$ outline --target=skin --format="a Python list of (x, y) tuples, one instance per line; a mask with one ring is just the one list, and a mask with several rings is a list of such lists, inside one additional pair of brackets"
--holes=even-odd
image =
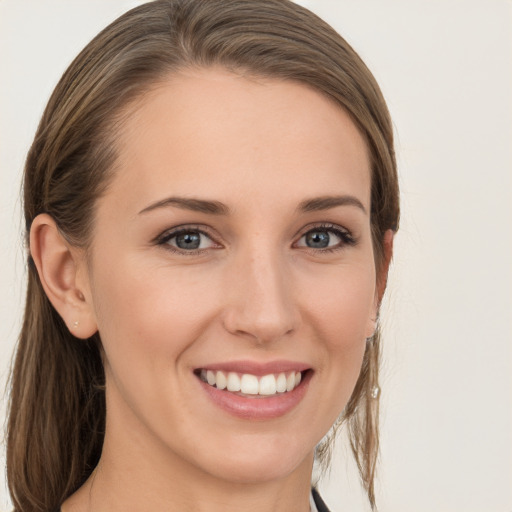
[[(103, 454), (94, 475), (63, 506), (63, 512), (180, 510), (185, 511), (309, 511), (308, 497), (314, 449), (348, 402), (359, 374), (367, 337), (373, 334), (382, 289), (378, 288), (370, 226), (370, 169), (365, 141), (346, 113), (317, 92), (293, 82), (248, 78), (219, 69), (189, 70), (173, 76), (146, 95), (128, 119), (121, 134), (116, 175), (97, 207), (92, 246), (87, 256), (61, 238), (52, 219), (44, 214), (34, 221), (30, 245), (47, 294), (76, 337), (85, 339), (99, 329), (105, 353), (107, 424)], [(267, 361), (282, 360), (307, 363), (312, 375), (307, 391), (298, 405), (279, 418), (253, 421), (231, 415), (210, 401), (193, 369), (233, 360)], [(175, 248), (176, 238), (161, 244), (162, 236), (177, 226), (203, 230), (202, 250), (191, 253)], [(204, 213), (171, 204), (150, 208), (169, 196), (222, 202), (231, 212), (227, 214)], [(299, 211), (302, 201), (326, 196), (350, 196), (352, 202), (315, 211)], [(306, 232), (328, 234), (331, 251), (308, 247)], [(331, 231), (331, 226), (351, 235), (351, 244)], [(391, 256), (391, 235), (387, 237), (385, 270)]]

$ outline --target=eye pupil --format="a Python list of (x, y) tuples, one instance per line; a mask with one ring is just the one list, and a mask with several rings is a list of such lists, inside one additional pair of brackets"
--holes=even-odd
[(324, 231), (313, 231), (306, 234), (306, 243), (308, 247), (317, 248), (324, 248), (329, 246), (330, 238), (328, 232)]
[(176, 246), (182, 249), (195, 249), (199, 248), (201, 242), (199, 233), (191, 232), (183, 233), (176, 236)]

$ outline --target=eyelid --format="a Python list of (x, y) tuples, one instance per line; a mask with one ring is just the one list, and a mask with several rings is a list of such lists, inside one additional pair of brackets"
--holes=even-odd
[[(200, 225), (194, 225), (184, 224), (167, 229), (156, 237), (152, 242), (159, 246), (163, 246), (172, 252), (185, 255), (192, 255), (206, 252), (207, 250), (222, 248), (222, 244), (217, 241), (217, 237), (210, 232), (212, 231), (208, 226)], [(357, 244), (358, 240), (354, 236), (350, 230), (337, 224), (322, 222), (314, 224), (310, 224), (304, 227), (297, 236), (297, 241), (292, 245), (301, 249), (309, 250), (315, 253), (330, 252), (341, 250), (347, 246), (353, 246)], [(323, 248), (314, 248), (306, 246), (297, 246), (297, 243), (306, 235), (313, 230), (322, 230), (331, 232), (341, 239), (341, 242), (334, 246)], [(183, 233), (196, 232), (208, 237), (214, 245), (213, 247), (185, 250), (167, 243), (173, 238)]]
[[(209, 228), (203, 225), (193, 225), (185, 224), (167, 229), (156, 237), (153, 241), (154, 244), (164, 247), (167, 250), (180, 254), (189, 255), (193, 255), (207, 251), (211, 249), (216, 249), (223, 246), (217, 241), (215, 236), (211, 233)], [(214, 245), (213, 247), (193, 249), (189, 250), (181, 249), (168, 243), (171, 239), (181, 234), (190, 232), (197, 232), (207, 237)]]
[(327, 252), (331, 252), (342, 249), (347, 246), (353, 246), (357, 244), (357, 240), (350, 230), (337, 224), (323, 222), (321, 223), (308, 225), (303, 228), (298, 236), (298, 238), (294, 245), (295, 245), (306, 235), (310, 232), (315, 230), (332, 232), (341, 239), (341, 242), (335, 246), (323, 248), (315, 248), (304, 246), (297, 246), (316, 253)]

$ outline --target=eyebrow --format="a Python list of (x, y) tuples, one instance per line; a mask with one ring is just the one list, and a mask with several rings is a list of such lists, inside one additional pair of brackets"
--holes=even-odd
[(367, 213), (366, 209), (360, 200), (354, 196), (348, 195), (344, 195), (340, 196), (323, 196), (305, 200), (300, 203), (297, 209), (302, 212), (310, 212), (327, 210), (333, 208), (340, 206), (353, 206), (362, 210), (365, 214)]
[[(231, 211), (228, 206), (219, 201), (193, 198), (175, 197), (166, 198), (151, 204), (139, 212), (140, 215), (154, 210), (171, 206), (179, 208), (208, 214), (221, 215), (229, 215)], [(304, 200), (297, 206), (297, 211), (305, 213), (310, 212), (328, 210), (340, 206), (354, 206), (367, 213), (365, 208), (361, 201), (354, 196), (346, 195), (340, 196), (323, 196)]]
[(172, 206), (184, 209), (203, 213), (219, 215), (227, 215), (230, 213), (230, 209), (224, 204), (218, 201), (210, 200), (205, 200), (193, 198), (173, 197), (169, 197), (151, 204), (139, 212), (139, 214), (147, 213), (156, 209)]

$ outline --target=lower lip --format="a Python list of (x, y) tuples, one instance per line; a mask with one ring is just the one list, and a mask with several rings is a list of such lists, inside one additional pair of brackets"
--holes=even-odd
[(296, 407), (304, 397), (307, 391), (312, 375), (312, 371), (307, 371), (304, 375), (299, 385), (291, 391), (278, 395), (267, 397), (262, 397), (258, 394), (253, 398), (241, 396), (225, 390), (220, 390), (198, 379), (198, 381), (211, 400), (219, 407), (232, 415), (243, 419), (256, 420), (266, 420), (280, 417), (286, 414)]

